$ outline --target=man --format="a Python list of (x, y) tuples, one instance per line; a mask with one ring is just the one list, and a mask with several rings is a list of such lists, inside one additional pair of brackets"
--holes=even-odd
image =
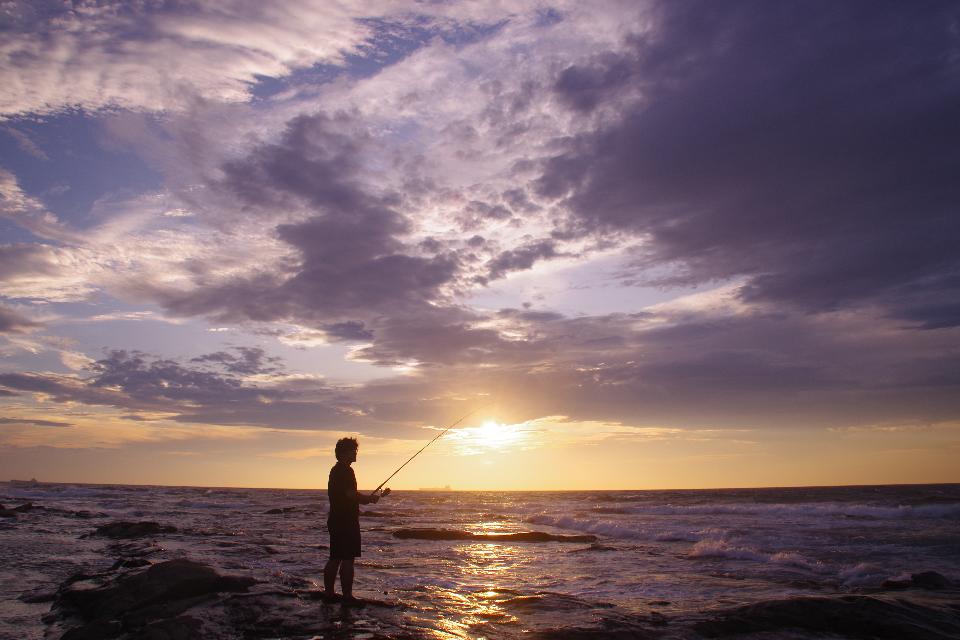
[[(333, 600), (338, 598), (335, 589), (336, 577), (339, 569), (343, 599), (344, 603), (349, 604), (359, 602), (353, 597), (352, 590), (354, 571), (354, 558), (361, 556), (361, 542), (359, 522), (359, 504), (377, 503), (381, 496), (375, 493), (367, 496), (358, 493), (356, 477), (350, 465), (356, 461), (359, 444), (355, 438), (342, 438), (335, 445), (336, 464), (330, 471), (328, 483), (328, 497), (330, 504), (327, 525), (330, 537), (330, 558), (324, 567), (324, 599)], [(391, 489), (385, 489), (382, 495), (387, 496)]]

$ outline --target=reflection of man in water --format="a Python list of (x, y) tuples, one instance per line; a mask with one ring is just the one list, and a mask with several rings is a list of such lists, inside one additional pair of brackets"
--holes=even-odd
[[(381, 497), (375, 493), (368, 496), (358, 494), (356, 477), (350, 465), (356, 461), (359, 444), (355, 438), (342, 438), (336, 443), (335, 452), (337, 463), (330, 471), (328, 485), (328, 496), (330, 505), (327, 523), (330, 539), (330, 558), (324, 567), (324, 596), (331, 599), (335, 597), (335, 580), (339, 570), (344, 602), (354, 601), (352, 589), (354, 573), (354, 558), (361, 556), (361, 540), (359, 522), (359, 504), (377, 503)], [(382, 495), (387, 495), (390, 490), (386, 489)]]

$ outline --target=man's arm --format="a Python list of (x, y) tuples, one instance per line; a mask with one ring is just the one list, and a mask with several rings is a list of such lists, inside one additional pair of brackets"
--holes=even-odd
[(366, 504), (377, 503), (380, 497), (378, 494), (362, 495), (364, 494), (357, 493), (357, 497), (360, 504)]
[(359, 504), (366, 504), (377, 503), (381, 496), (375, 493), (368, 495), (362, 494), (352, 489), (346, 489), (345, 494), (348, 500), (355, 501)]

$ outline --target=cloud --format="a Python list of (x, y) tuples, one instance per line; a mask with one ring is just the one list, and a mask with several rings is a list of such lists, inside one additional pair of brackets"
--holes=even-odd
[[(98, 409), (82, 413), (71, 412), (71, 423), (43, 425), (46, 420), (40, 420), (29, 417), (12, 419), (5, 428), (0, 428), (0, 447), (31, 448), (39, 447), (63, 449), (116, 449), (138, 444), (187, 443), (202, 446), (203, 441), (216, 441), (218, 447), (222, 447), (225, 441), (240, 441), (261, 438), (272, 433), (270, 429), (212, 426), (182, 425), (162, 420), (131, 425), (126, 418), (109, 409)], [(38, 426), (53, 428), (34, 428)]]
[(87, 377), (49, 373), (0, 373), (0, 385), (10, 390), (34, 393), (43, 401), (113, 407), (121, 410), (154, 413), (176, 422), (213, 425), (258, 426), (278, 428), (326, 430), (362, 426), (372, 433), (388, 427), (377, 420), (363, 417), (367, 414), (360, 402), (349, 395), (349, 389), (328, 384), (316, 376), (289, 375), (281, 373), (276, 358), (267, 357), (259, 348), (238, 347), (229, 352), (219, 352), (200, 356), (187, 363), (152, 356), (139, 352), (115, 350), (89, 365)]
[(355, 321), (342, 322), (324, 325), (323, 328), (326, 334), (332, 338), (344, 341), (364, 341), (373, 338), (373, 332), (366, 328), (364, 323)]
[(279, 358), (267, 356), (263, 348), (256, 347), (232, 347), (233, 353), (222, 351), (192, 358), (190, 362), (203, 363), (213, 363), (221, 366), (228, 373), (242, 375), (253, 375), (277, 372), (281, 370), (276, 364), (280, 362)]
[(22, 333), (36, 328), (42, 326), (42, 323), (32, 320), (13, 309), (0, 305), (0, 334), (13, 333)]
[(71, 423), (62, 421), (56, 421), (36, 419), (26, 418), (6, 418), (0, 417), (0, 425), (20, 425), (44, 427), (69, 427), (73, 426)]
[[(134, 403), (144, 403), (138, 406), (153, 406), (161, 408), (165, 402), (169, 408), (196, 406), (222, 401), (226, 403), (255, 402), (262, 398), (268, 402), (274, 393), (245, 386), (237, 377), (197, 368), (188, 368), (172, 360), (164, 359), (151, 359), (143, 353), (120, 351), (110, 352), (106, 358), (94, 362), (91, 366), (94, 376), (87, 384), (94, 389), (109, 389), (122, 393)], [(229, 373), (253, 369), (258, 372), (263, 354), (250, 349), (250, 357), (239, 358), (224, 352), (198, 357), (194, 361), (217, 363)]]
[(60, 222), (55, 215), (49, 212), (39, 200), (23, 192), (16, 177), (7, 170), (0, 168), (0, 216), (7, 218), (41, 238), (49, 240), (70, 242), (76, 240), (77, 235)]
[(378, 340), (355, 346), (352, 357), (408, 370), (406, 374), (347, 386), (273, 370), (281, 367), (257, 350), (214, 352), (185, 363), (128, 352), (112, 352), (92, 366), (89, 378), (36, 373), (0, 373), (0, 384), (8, 390), (34, 393), (51, 401), (111, 406), (139, 412), (160, 412), (178, 422), (318, 430), (333, 429), (372, 434), (413, 434), (415, 425), (449, 422), (479, 405), (499, 406), (504, 420), (517, 423), (553, 412), (578, 422), (654, 425), (667, 429), (763, 429), (836, 426), (891, 420), (950, 420), (960, 409), (956, 397), (958, 363), (950, 351), (956, 335), (901, 328), (880, 316), (844, 315), (786, 316), (738, 309), (706, 311), (685, 304), (644, 313), (580, 317), (506, 308), (489, 317), (438, 309), (435, 316), (390, 317), (373, 326)]
[(0, 114), (50, 113), (67, 108), (98, 109), (108, 107), (138, 110), (160, 111), (184, 108), (196, 100), (245, 101), (251, 97), (250, 89), (261, 76), (280, 77), (318, 63), (339, 64), (374, 35), (373, 30), (357, 18), (368, 15), (369, 7), (293, 1), (276, 6), (243, 0), (215, 4), (163, 5), (114, 2), (68, 6), (54, 2), (20, 2), (8, 8), (9, 27), (0, 56), (0, 82), (9, 89), (0, 102)]
[[(419, 313), (455, 303), (453, 297), (493, 274), (496, 278), (566, 251), (560, 240), (529, 241), (546, 235), (545, 215), (527, 192), (502, 174), (528, 153), (528, 144), (563, 132), (566, 126), (537, 111), (550, 106), (536, 67), (526, 72), (506, 43), (528, 50), (535, 45), (579, 55), (594, 41), (610, 42), (609, 29), (620, 21), (581, 12), (562, 27), (532, 10), (511, 14), (475, 7), (419, 7), (431, 14), (418, 22), (429, 33), (461, 32), (455, 39), (410, 39), (411, 55), (369, 78), (317, 85), (307, 79), (298, 90), (322, 93), (329, 110), (317, 113), (315, 95), (278, 102), (275, 109), (242, 109), (203, 104), (154, 122), (128, 114), (111, 119), (111, 131), (133, 131), (130, 148), (158, 163), (169, 177), (171, 192), (101, 200), (97, 210), (101, 226), (61, 238), (68, 246), (31, 249), (37, 267), (5, 286), (3, 294), (46, 300), (77, 300), (101, 290), (130, 302), (157, 302), (174, 316), (205, 315), (224, 323), (288, 321), (327, 333), (330, 339), (376, 340), (376, 319), (399, 313), (407, 324)], [(204, 8), (141, 11), (107, 6), (60, 17), (66, 25), (84, 24), (105, 38), (134, 42), (155, 37), (155, 29), (194, 33), (202, 42), (233, 42), (232, 26), (217, 34), (190, 25), (209, 22)], [(438, 209), (447, 199), (483, 218), (484, 241), (464, 254), (458, 228)], [(461, 145), (459, 125), (475, 116), (483, 121), (478, 140), (454, 163), (446, 162)], [(284, 12), (235, 2), (223, 6), (223, 24), (231, 25), (232, 10), (253, 20)], [(375, 37), (408, 26), (409, 17), (364, 23)], [(492, 180), (465, 186), (457, 172), (462, 167), (490, 174)], [(43, 16), (27, 7), (21, 16), (23, 29), (36, 29)], [(410, 99), (409, 86), (422, 72), (436, 79)], [(470, 88), (469, 99), (451, 101), (449, 90), (457, 86)], [(468, 69), (483, 61), (484, 77), (476, 86)], [(500, 131), (514, 117), (530, 121), (512, 132)], [(500, 25), (467, 35), (464, 25)], [(133, 17), (139, 17), (144, 31), (129, 31)], [(407, 135), (403, 127), (415, 120), (418, 135)], [(362, 325), (363, 329), (348, 338), (341, 329)], [(98, 67), (105, 79), (113, 69), (102, 60)], [(382, 11), (404, 14), (410, 8), (402, 5)], [(168, 211), (190, 211), (190, 217), (169, 217)], [(448, 228), (429, 244), (439, 222)], [(136, 54), (116, 57), (139, 65)], [(37, 200), (37, 216), (50, 217)], [(292, 4), (286, 19), (300, 9)]]
[(358, 180), (363, 154), (370, 141), (354, 117), (320, 114), (293, 118), (278, 141), (255, 147), (245, 156), (225, 164), (218, 188), (245, 210), (263, 212), (266, 219), (276, 218), (277, 212), (299, 212), (299, 220), (277, 224), (274, 235), (293, 252), (289, 260), (277, 263), (275, 270), (264, 268), (209, 284), (201, 277), (194, 278), (195, 288), (157, 286), (152, 294), (169, 310), (180, 315), (208, 315), (224, 319), (287, 320), (328, 327), (349, 327), (371, 314), (422, 306), (439, 295), (441, 287), (452, 280), (457, 270), (457, 260), (447, 252), (427, 258), (416, 254), (415, 248), (406, 245), (403, 239), (410, 230), (410, 221), (396, 210), (394, 194), (374, 192)]
[(721, 7), (701, 2), (658, 3), (651, 29), (628, 40), (632, 50), (597, 54), (592, 61), (567, 66), (552, 86), (559, 101), (580, 114), (614, 103), (620, 111), (592, 132), (571, 138), (564, 151), (548, 158), (536, 184), (540, 197), (558, 198), (571, 212), (570, 226), (581, 233), (630, 233), (643, 240), (635, 265), (649, 282), (700, 283), (746, 276), (741, 296), (747, 302), (792, 306), (803, 311), (820, 312), (865, 304), (882, 304), (891, 315), (928, 329), (960, 323), (953, 305), (940, 302), (960, 296), (960, 259), (950, 240), (960, 232), (957, 216), (951, 214), (960, 194), (952, 167), (958, 162), (960, 134), (953, 112), (960, 99), (960, 82), (952, 71), (957, 7), (951, 3), (934, 3), (921, 12), (902, 5), (785, 3), (774, 8), (760, 1)]
[(86, 322), (96, 322), (131, 321), (137, 322), (150, 320), (160, 322), (164, 322), (172, 324), (178, 324), (179, 320), (173, 319), (165, 318), (153, 311), (135, 311), (117, 312), (99, 314), (80, 320)]
[[(194, 279), (209, 284), (226, 280), (250, 266), (249, 253), (254, 251), (258, 255), (257, 267), (270, 268), (286, 259), (292, 250), (274, 237), (263, 235), (261, 227), (239, 220), (226, 229), (196, 224), (188, 219), (163, 216), (176, 195), (166, 192), (140, 194), (130, 197), (104, 197), (97, 201), (91, 216), (100, 224), (79, 230), (60, 221), (38, 200), (23, 193), (13, 175), (0, 169), (0, 214), (51, 243), (21, 243), (0, 245), (0, 295), (46, 302), (68, 302), (84, 300), (97, 293), (105, 292), (132, 302), (146, 301), (152, 288), (167, 287)], [(144, 318), (148, 312), (131, 312)], [(171, 323), (177, 319), (157, 318)], [(92, 319), (113, 319), (109, 315)]]
[(27, 134), (13, 127), (4, 127), (3, 130), (14, 139), (21, 150), (35, 158), (41, 160), (48, 161), (49, 157)]
[(560, 255), (556, 250), (556, 242), (551, 240), (539, 240), (501, 253), (489, 263), (489, 279), (497, 279), (503, 277), (509, 272), (530, 269), (537, 261), (556, 257)]
[(365, 59), (370, 67), (400, 56), (433, 37), (467, 39), (479, 37), (512, 15), (499, 5), (415, 4), (404, 2), (370, 2), (330, 3), (311, 0), (292, 0), (277, 6), (249, 0), (183, 4), (109, 2), (67, 5), (50, 0), (8, 3), (6, 40), (0, 51), (0, 82), (10, 89), (0, 101), (0, 115), (48, 114), (72, 108), (166, 112), (186, 109), (203, 102), (245, 102), (255, 97), (258, 83), (270, 78), (283, 89), (281, 80), (299, 74), (332, 75), (352, 62)]

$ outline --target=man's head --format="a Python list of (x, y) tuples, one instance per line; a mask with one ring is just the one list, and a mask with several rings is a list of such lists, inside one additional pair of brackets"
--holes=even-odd
[(338, 461), (348, 462), (352, 462), (356, 460), (356, 454), (359, 447), (359, 443), (355, 438), (349, 437), (339, 439), (335, 446), (335, 454)]

